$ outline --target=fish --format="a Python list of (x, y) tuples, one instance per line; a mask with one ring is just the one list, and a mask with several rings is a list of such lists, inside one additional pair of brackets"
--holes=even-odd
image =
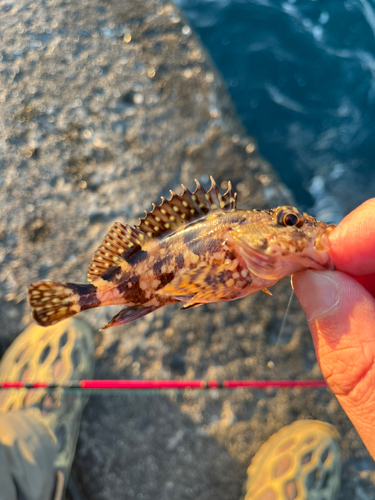
[(170, 304), (179, 303), (183, 310), (209, 303), (232, 301), (261, 290), (271, 295), (268, 289), (282, 279), (296, 272), (308, 269), (322, 270), (334, 268), (329, 252), (330, 248), (328, 236), (335, 226), (322, 222), (290, 205), (264, 210), (241, 210), (237, 208), (237, 197), (229, 181), (226, 193), (222, 194), (211, 176), (211, 188), (206, 191), (196, 179), (196, 189), (192, 192), (182, 185), (182, 195), (172, 192), (169, 200), (162, 197), (161, 205), (152, 204), (154, 208), (135, 226), (114, 222), (93, 256), (87, 275), (88, 284), (63, 283), (48, 281), (38, 281), (31, 284), (27, 290), (34, 320), (41, 326), (49, 326), (88, 309), (110, 305), (120, 305), (124, 306), (103, 329), (128, 323)]

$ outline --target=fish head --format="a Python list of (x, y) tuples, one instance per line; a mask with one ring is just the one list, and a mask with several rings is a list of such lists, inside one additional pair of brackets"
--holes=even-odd
[(327, 269), (335, 269), (329, 254), (330, 246), (328, 236), (335, 226), (326, 224), (305, 213), (300, 212), (297, 208), (290, 206), (283, 206), (269, 210), (247, 212), (246, 222), (233, 229), (230, 234), (228, 244), (233, 247), (251, 273), (261, 278), (271, 280), (279, 280), (296, 272), (308, 269), (322, 270)]

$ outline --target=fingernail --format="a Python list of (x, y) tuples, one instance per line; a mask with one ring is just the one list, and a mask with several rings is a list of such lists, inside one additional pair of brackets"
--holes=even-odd
[(339, 299), (339, 292), (336, 282), (325, 272), (306, 271), (304, 272), (293, 275), (293, 287), (303, 309), (309, 321), (315, 320), (324, 315), (325, 315), (338, 305)]

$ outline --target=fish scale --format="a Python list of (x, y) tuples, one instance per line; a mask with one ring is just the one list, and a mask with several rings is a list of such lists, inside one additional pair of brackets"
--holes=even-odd
[(109, 305), (124, 305), (123, 309), (103, 328), (124, 324), (146, 315), (161, 307), (177, 302), (185, 309), (212, 302), (232, 301), (260, 290), (270, 293), (267, 289), (281, 279), (295, 272), (309, 269), (321, 270), (334, 268), (329, 255), (329, 235), (335, 226), (325, 224), (291, 206), (286, 206), (265, 210), (237, 210), (237, 198), (229, 181), (226, 193), (222, 194), (211, 176), (211, 187), (207, 192), (196, 180), (196, 189), (191, 193), (184, 185), (181, 196), (171, 191), (170, 200), (163, 198), (160, 205), (153, 204), (153, 210), (145, 215), (136, 227), (114, 222), (93, 256), (87, 275), (88, 284), (61, 283), (46, 281), (31, 283), (28, 291), (34, 319), (43, 326), (48, 326), (87, 309)]

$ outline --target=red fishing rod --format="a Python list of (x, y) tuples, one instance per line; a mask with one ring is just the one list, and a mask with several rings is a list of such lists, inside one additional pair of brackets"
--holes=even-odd
[(326, 388), (327, 386), (325, 380), (231, 380), (217, 381), (213, 380), (209, 381), (201, 380), (82, 380), (80, 381), (71, 381), (63, 383), (35, 382), (17, 381), (0, 381), (0, 389), (61, 389), (102, 390), (176, 390), (194, 389), (196, 390), (217, 389), (265, 389), (270, 388), (285, 389), (296, 388), (298, 387), (307, 389)]

